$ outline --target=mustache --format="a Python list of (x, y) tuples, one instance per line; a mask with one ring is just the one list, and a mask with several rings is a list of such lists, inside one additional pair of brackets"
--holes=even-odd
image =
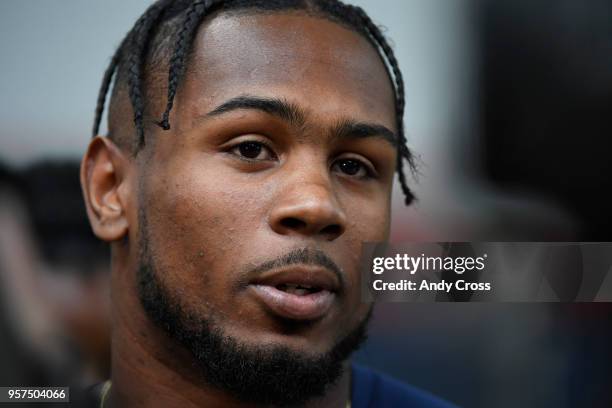
[[(253, 278), (267, 271), (289, 266), (294, 265), (314, 265), (322, 267), (330, 271), (335, 274), (341, 287), (345, 287), (345, 275), (343, 270), (324, 252), (318, 249), (306, 248), (299, 248), (278, 257), (259, 264), (251, 268), (244, 274), (245, 278)], [(244, 279), (245, 286), (250, 279)]]

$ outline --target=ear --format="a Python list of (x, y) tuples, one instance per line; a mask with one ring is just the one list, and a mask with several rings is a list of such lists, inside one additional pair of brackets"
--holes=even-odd
[(99, 136), (92, 140), (81, 164), (80, 173), (80, 178), (88, 215), (94, 234), (99, 238), (108, 242), (119, 240), (126, 236), (129, 224), (127, 206), (130, 202), (129, 189), (130, 180), (129, 176), (132, 164), (120, 149), (109, 139)]

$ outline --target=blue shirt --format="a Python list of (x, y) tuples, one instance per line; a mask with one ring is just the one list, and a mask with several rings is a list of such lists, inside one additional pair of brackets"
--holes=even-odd
[(405, 407), (412, 408), (457, 408), (457, 406), (416, 388), (403, 383), (390, 377), (359, 365), (352, 364), (352, 371), (351, 408)]
[[(425, 408), (459, 408), (455, 405), (447, 402), (424, 391), (398, 381), (390, 377), (362, 366), (352, 364), (351, 391), (351, 408), (384, 408), (388, 407)], [(103, 382), (88, 389), (84, 398), (77, 398), (77, 407), (99, 408), (102, 394)]]

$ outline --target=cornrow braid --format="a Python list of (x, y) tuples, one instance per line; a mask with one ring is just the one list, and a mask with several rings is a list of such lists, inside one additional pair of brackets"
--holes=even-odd
[(190, 5), (186, 13), (181, 29), (178, 34), (178, 38), (174, 52), (169, 64), (168, 85), (167, 105), (159, 125), (165, 130), (170, 130), (169, 116), (172, 109), (179, 82), (185, 70), (185, 60), (191, 46), (195, 32), (198, 28), (206, 13), (214, 2), (210, 0), (196, 1)]
[(124, 44), (123, 42), (116, 51), (112, 58), (110, 63), (105, 72), (99, 92), (97, 102), (95, 113), (94, 123), (92, 131), (92, 135), (94, 138), (98, 134), (101, 121), (105, 105), (106, 97), (114, 74), (120, 59)]
[(161, 5), (157, 3), (151, 6), (145, 12), (136, 22), (133, 27), (123, 40), (115, 52), (104, 74), (101, 86), (99, 91), (95, 113), (94, 123), (92, 131), (92, 136), (95, 137), (98, 133), (105, 105), (106, 98), (114, 75), (121, 61), (122, 57), (128, 46), (130, 46), (135, 33), (139, 32), (144, 23), (151, 18), (151, 15), (159, 9)]
[[(133, 119), (136, 131), (138, 151), (145, 145), (145, 133), (143, 119), (145, 112), (143, 89), (144, 66), (150, 62), (166, 64), (158, 58), (168, 59), (168, 83), (166, 107), (157, 125), (166, 130), (170, 129), (169, 118), (180, 83), (185, 72), (185, 68), (195, 35), (202, 21), (214, 11), (248, 9), (266, 11), (301, 10), (328, 18), (364, 36), (378, 51), (393, 84), (398, 133), (398, 155), (396, 167), (400, 184), (405, 197), (405, 203), (409, 206), (416, 198), (408, 186), (402, 161), (406, 160), (413, 173), (416, 169), (413, 156), (406, 144), (403, 123), (405, 100), (404, 84), (399, 65), (392, 49), (379, 28), (360, 7), (347, 5), (337, 0), (158, 0), (140, 17), (114, 54), (104, 75), (97, 101), (93, 130), (94, 137), (98, 133), (106, 99), (113, 77), (116, 83), (127, 79), (128, 94), (134, 113)], [(171, 37), (176, 39), (174, 49), (166, 54), (167, 47), (165, 41)], [(164, 35), (154, 34), (161, 24), (168, 28)], [(161, 49), (160, 53), (151, 53), (151, 47)]]
[(403, 118), (405, 105), (404, 81), (395, 55), (391, 47), (377, 25), (371, 19), (362, 8), (355, 6), (348, 6), (355, 10), (373, 41), (382, 50), (383, 54), (387, 61), (386, 68), (391, 67), (392, 75), (389, 73), (395, 85), (396, 113), (398, 133), (399, 138), (398, 145), (397, 170), (399, 182), (405, 197), (405, 204), (410, 205), (415, 199), (414, 194), (408, 186), (403, 167), (403, 159), (407, 161), (411, 169), (415, 168), (414, 160), (412, 154), (405, 144), (407, 143), (404, 132)]
[(169, 1), (161, 1), (152, 5), (143, 16), (141, 23), (136, 25), (132, 36), (131, 47), (131, 51), (128, 60), (128, 86), (130, 99), (132, 103), (134, 114), (134, 123), (136, 128), (139, 148), (143, 146), (145, 142), (144, 135), (144, 126), (143, 122), (144, 108), (144, 104), (142, 96), (142, 82), (143, 62), (152, 32), (165, 9), (171, 2)]

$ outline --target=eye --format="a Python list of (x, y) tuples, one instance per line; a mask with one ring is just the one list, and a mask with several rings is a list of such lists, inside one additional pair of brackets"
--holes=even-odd
[(360, 160), (349, 158), (347, 159), (340, 159), (335, 162), (332, 168), (346, 175), (357, 178), (369, 178), (374, 176), (374, 172), (364, 163)]
[(256, 141), (245, 141), (233, 147), (230, 152), (241, 158), (249, 160), (257, 161), (262, 160), (271, 160), (275, 158), (274, 152), (264, 144), (260, 142)]

